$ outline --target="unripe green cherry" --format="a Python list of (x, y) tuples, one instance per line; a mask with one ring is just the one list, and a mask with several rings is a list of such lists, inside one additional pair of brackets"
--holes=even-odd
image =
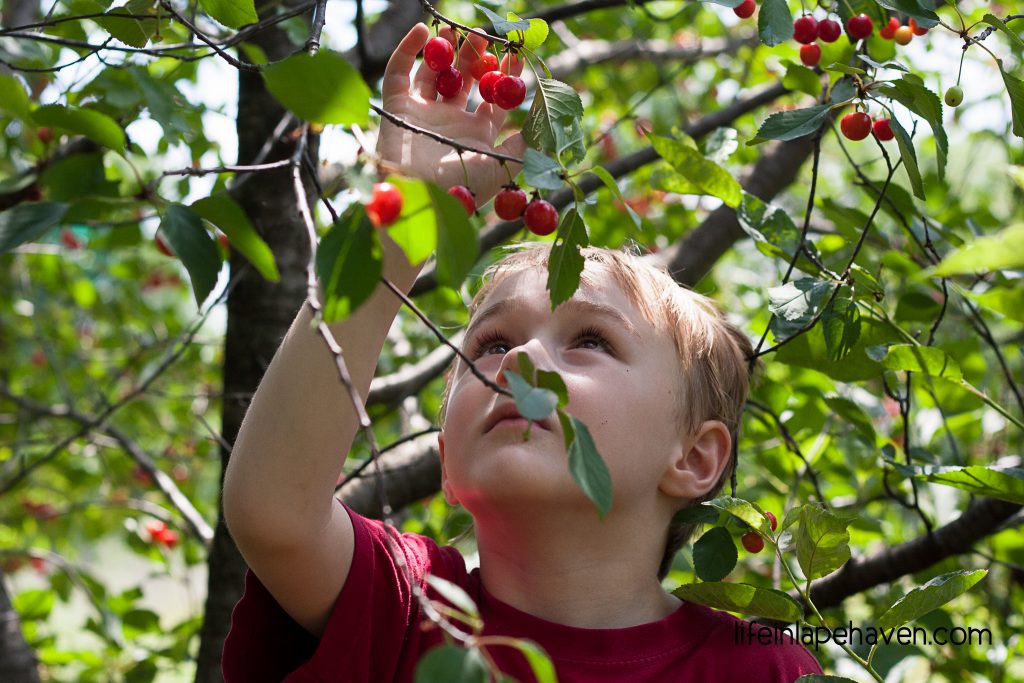
[(964, 96), (963, 90), (958, 86), (954, 85), (947, 90), (944, 96), (944, 100), (947, 105), (951, 107), (957, 107), (963, 102)]

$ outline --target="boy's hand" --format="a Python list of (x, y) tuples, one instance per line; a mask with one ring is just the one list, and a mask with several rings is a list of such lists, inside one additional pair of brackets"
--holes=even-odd
[[(486, 46), (486, 39), (472, 33), (459, 51), (455, 64), (463, 73), (464, 87), (453, 99), (439, 98), (435, 85), (436, 73), (420, 61), (414, 78), (410, 76), (418, 54), (430, 37), (429, 27), (421, 23), (413, 27), (400, 43), (387, 64), (382, 85), (383, 109), (410, 123), (472, 147), (522, 157), (526, 145), (518, 131), (495, 148), (495, 142), (507, 113), (496, 105), (483, 102), (472, 113), (466, 109), (469, 94), (475, 84), (469, 68)], [(382, 170), (432, 181), (444, 188), (465, 184), (475, 193), (478, 207), (487, 201), (521, 169), (520, 165), (509, 162), (508, 173), (495, 158), (471, 152), (462, 153), (462, 164), (457, 152), (451, 147), (393, 124), (383, 118), (377, 144)], [(511, 75), (520, 75), (524, 62), (515, 59), (511, 65)], [(454, 44), (454, 33), (446, 26), (439, 34)], [(508, 54), (499, 66), (502, 72), (509, 73)]]

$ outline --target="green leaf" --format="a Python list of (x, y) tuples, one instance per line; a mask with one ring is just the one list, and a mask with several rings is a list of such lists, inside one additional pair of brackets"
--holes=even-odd
[(771, 325), (772, 331), (776, 338), (781, 340), (791, 336), (811, 323), (819, 314), (831, 293), (834, 284), (814, 278), (805, 277), (768, 290), (769, 302), (769, 311), (775, 315)]
[(329, 324), (346, 318), (371, 296), (377, 285), (382, 271), (381, 250), (375, 238), (374, 228), (361, 204), (354, 204), (348, 212), (339, 218), (322, 238), (315, 257), (316, 269), (325, 300), (323, 304), (323, 319)]
[(54, 202), (22, 202), (7, 210), (0, 212), (0, 255), (24, 243), (34, 241), (53, 227), (60, 223), (68, 209), (69, 204)]
[(1002, 69), (1002, 63), (1000, 60), (1000, 69), (1010, 100), (1011, 106), (1012, 126), (1013, 134), (1019, 137), (1024, 137), (1024, 81), (1013, 76)]
[(937, 576), (924, 585), (915, 588), (895, 603), (877, 619), (875, 626), (881, 630), (895, 628), (914, 620), (947, 603), (967, 591), (988, 574), (988, 570), (979, 569), (977, 570), (959, 570)]
[(742, 229), (751, 237), (759, 251), (769, 256), (790, 260), (799, 245), (801, 233), (787, 213), (780, 208), (765, 203), (754, 195), (744, 193), (742, 202), (737, 211), (737, 219)]
[(693, 545), (693, 562), (696, 574), (702, 581), (719, 581), (726, 577), (735, 567), (738, 557), (738, 552), (732, 537), (727, 529), (717, 525), (704, 533)]
[(527, 660), (537, 683), (557, 683), (556, 671), (550, 658), (540, 645), (532, 641), (524, 639), (517, 639), (509, 645), (520, 650)]
[(963, 467), (941, 466), (918, 466), (914, 467), (893, 463), (903, 474), (929, 482), (958, 488), (979, 496), (995, 498), (1024, 505), (1024, 468), (992, 465), (988, 466), (969, 466)]
[(805, 66), (795, 63), (790, 60), (781, 60), (786, 69), (782, 84), (787, 88), (805, 93), (813, 97), (817, 97), (820, 93), (822, 88), (821, 77), (811, 69)]
[(948, 139), (942, 123), (942, 104), (937, 94), (927, 89), (917, 76), (907, 74), (901, 80), (888, 83), (877, 89), (879, 92), (899, 102), (926, 121), (932, 130), (936, 144), (938, 172), (940, 181), (944, 178), (946, 161), (948, 150)]
[(940, 377), (958, 383), (962, 378), (962, 372), (959, 363), (939, 348), (909, 344), (895, 344), (887, 347), (886, 353), (878, 359), (888, 368), (895, 370), (922, 372), (934, 377)]
[(314, 57), (306, 53), (299, 53), (268, 66), (261, 72), (267, 88), (280, 103), (304, 120), (321, 124), (364, 125), (368, 122), (370, 90), (357, 70), (341, 55), (332, 51), (321, 49)]
[(27, 94), (20, 80), (11, 75), (0, 73), (0, 111), (6, 112), (14, 117), (24, 121), (30, 121), (31, 117), (30, 102)]
[(914, 18), (919, 25), (924, 28), (931, 28), (937, 25), (939, 21), (938, 15), (933, 11), (925, 7), (917, 0), (877, 0), (878, 4), (886, 8), (910, 17)]
[(564, 152), (568, 151), (570, 160), (580, 160), (587, 154), (580, 120), (583, 114), (582, 102), (577, 92), (570, 86), (560, 81), (548, 78), (538, 78), (536, 92), (531, 108), (523, 125), (522, 133), (528, 146), (532, 148), (538, 148), (553, 155), (560, 160)]
[(869, 446), (874, 446), (876, 439), (876, 433), (871, 419), (858, 404), (848, 398), (837, 396), (829, 396), (824, 399), (826, 403), (837, 416), (841, 418), (857, 432)]
[(584, 260), (579, 248), (588, 246), (588, 236), (582, 218), (575, 209), (570, 209), (563, 218), (556, 235), (556, 240), (551, 249), (548, 262), (548, 277), (546, 285), (549, 292), (553, 311), (561, 303), (572, 297), (579, 285), (580, 277), (584, 268)]
[(189, 207), (197, 214), (225, 233), (234, 249), (243, 255), (267, 281), (278, 282), (280, 277), (273, 254), (268, 245), (256, 232), (244, 211), (226, 192), (220, 192), (195, 202)]
[[(79, 200), (83, 198), (118, 197), (118, 183), (107, 180), (103, 157), (105, 153), (101, 152), (84, 153), (65, 156), (47, 165), (39, 181), (46, 188), (48, 199), (59, 201)], [(74, 219), (69, 216), (70, 222)]]
[(1024, 322), (1024, 283), (1013, 288), (994, 287), (978, 295), (972, 292), (966, 292), (967, 296), (974, 300), (981, 305), (1010, 319), (1019, 322)]
[(164, 214), (159, 229), (165, 237), (174, 253), (179, 257), (189, 274), (197, 305), (201, 306), (215, 285), (221, 268), (221, 258), (216, 244), (204, 227), (200, 216), (187, 207), (180, 204), (170, 204)]
[(440, 595), (450, 603), (454, 607), (470, 617), (479, 618), (479, 611), (476, 604), (463, 588), (456, 584), (441, 577), (429, 573), (424, 576), (427, 583)]
[(396, 222), (387, 228), (390, 237), (403, 251), (410, 264), (417, 264), (428, 258), (434, 251), (437, 245), (438, 225), (439, 216), (433, 204), (432, 195), (428, 190), (428, 185), (425, 181), (393, 176), (389, 176), (386, 180), (398, 188), (402, 196), (402, 207), (400, 215)]
[[(547, 22), (538, 18), (528, 19), (529, 28), (524, 31), (520, 30), (513, 30), (509, 32), (508, 36), (511, 41), (521, 42), (529, 50), (535, 50), (544, 43), (548, 36), (549, 32), (549, 28)], [(508, 12), (507, 17), (508, 21), (513, 23), (522, 21), (521, 17), (512, 12)]]
[(539, 421), (550, 415), (556, 408), (558, 404), (558, 396), (553, 392), (547, 389), (534, 387), (518, 374), (510, 370), (505, 370), (504, 375), (509, 384), (509, 388), (513, 395), (517, 409), (522, 416), (529, 420)]
[(153, 16), (154, 0), (132, 0), (124, 5), (110, 9), (105, 15), (114, 14), (118, 15), (131, 14), (140, 18), (132, 18), (121, 16), (106, 16), (95, 18), (96, 22), (115, 38), (126, 44), (136, 48), (142, 48), (147, 45), (151, 37), (157, 30), (157, 21)]
[(983, 16), (982, 21), (994, 27), (1005, 34), (1016, 47), (1020, 50), (1024, 50), (1024, 40), (1016, 33), (1008, 28), (1006, 24), (1000, 19), (989, 13), (987, 13)]
[(443, 644), (432, 648), (421, 658), (416, 668), (415, 683), (437, 683), (442, 681), (456, 683), (487, 683), (490, 677), (485, 659), (477, 649), (469, 649), (451, 645)]
[(673, 595), (681, 599), (714, 608), (788, 622), (798, 622), (802, 617), (802, 611), (798, 603), (784, 592), (740, 583), (703, 582), (699, 583), (684, 584), (673, 590)]
[(923, 183), (919, 168), (916, 154), (912, 139), (896, 118), (892, 116), (890, 123), (900, 150), (901, 155), (914, 195), (920, 199), (925, 200)]
[(854, 301), (848, 297), (836, 297), (824, 310), (821, 321), (827, 348), (831, 360), (838, 361), (846, 357), (855, 346), (860, 336), (861, 315), (859, 309)]
[(101, 112), (89, 109), (52, 104), (39, 107), (32, 114), (35, 124), (62, 129), (85, 136), (102, 145), (123, 153), (125, 148), (125, 137), (124, 132), (116, 121)]
[(598, 177), (612, 193), (614, 197), (622, 203), (635, 226), (639, 229), (642, 227), (642, 222), (640, 217), (636, 212), (625, 200), (615, 180), (607, 170), (600, 166), (595, 166), (588, 170)]
[(740, 520), (745, 524), (767, 536), (771, 534), (770, 523), (764, 514), (747, 501), (742, 499), (729, 496), (720, 496), (704, 504), (727, 513)]
[(527, 184), (538, 189), (555, 190), (560, 189), (564, 183), (562, 176), (563, 171), (556, 161), (536, 150), (528, 148), (524, 155), (524, 179)]
[(13, 608), (23, 622), (38, 621), (46, 620), (49, 616), (55, 603), (55, 592), (48, 589), (27, 589), (15, 595), (12, 601)]
[(557, 372), (540, 370), (537, 374), (536, 386), (550, 390), (558, 397), (558, 406), (563, 407), (567, 405), (568, 401), (568, 390), (563, 380)]
[(606, 516), (612, 505), (612, 483), (610, 474), (604, 461), (598, 452), (586, 425), (575, 417), (559, 411), (559, 416), (566, 434), (573, 433), (573, 439), (569, 447), (569, 471), (582, 490), (595, 505), (601, 519)]
[(786, 0), (765, 0), (758, 11), (758, 30), (761, 42), (770, 47), (789, 40), (793, 35), (793, 17)]
[(1024, 267), (1024, 223), (1016, 223), (1005, 228), (995, 235), (973, 238), (968, 244), (947, 254), (940, 263), (932, 268), (922, 272), (922, 277), (945, 276), (960, 274), (972, 274)]
[(836, 104), (849, 101), (857, 95), (857, 88), (853, 79), (847, 78), (840, 78), (832, 87), (830, 91), (830, 102)]
[(475, 4), (474, 7), (483, 12), (491, 22), (495, 33), (499, 35), (507, 35), (510, 31), (517, 30), (525, 30), (530, 27), (529, 22), (524, 20), (520, 21), (510, 21), (502, 17), (483, 5)]
[(819, 130), (829, 116), (830, 105), (817, 105), (812, 107), (775, 113), (768, 117), (762, 125), (754, 139), (750, 141), (748, 145), (755, 144), (769, 140), (793, 140), (814, 133)]
[(656, 152), (675, 169), (678, 174), (661, 178), (661, 188), (668, 191), (690, 194), (705, 194), (720, 198), (727, 205), (735, 209), (739, 205), (743, 197), (742, 188), (732, 175), (714, 162), (705, 158), (688, 137), (682, 140), (650, 135), (649, 138)]
[(237, 29), (245, 25), (258, 22), (259, 18), (255, 9), (253, 0), (200, 0), (200, 5), (206, 13), (220, 23), (230, 28)]
[(849, 534), (847, 527), (851, 520), (841, 518), (828, 510), (813, 504), (808, 504), (801, 507), (798, 529), (795, 534), (798, 561), (807, 579), (815, 579), (826, 575), (837, 569), (850, 559)]
[(437, 215), (437, 253), (436, 270), (438, 282), (457, 290), (478, 259), (479, 255), (476, 235), (470, 223), (464, 207), (461, 202), (434, 184), (428, 184), (427, 188), (432, 204)]
[(700, 504), (682, 509), (675, 513), (672, 520), (672, 525), (691, 524), (701, 524), (716, 523), (721, 515), (718, 510), (706, 504)]

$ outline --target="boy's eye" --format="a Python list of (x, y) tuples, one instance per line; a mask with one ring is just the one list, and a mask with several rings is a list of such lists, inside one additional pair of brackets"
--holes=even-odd
[[(481, 356), (489, 354), (493, 349), (503, 348), (499, 355), (509, 352), (512, 346), (501, 331), (496, 330), (481, 335), (472, 346), (472, 351), (468, 354), (471, 359), (475, 360)], [(612, 347), (602, 332), (596, 328), (589, 327), (580, 331), (573, 339), (572, 346), (581, 346), (588, 350), (596, 350), (601, 349), (611, 352)]]

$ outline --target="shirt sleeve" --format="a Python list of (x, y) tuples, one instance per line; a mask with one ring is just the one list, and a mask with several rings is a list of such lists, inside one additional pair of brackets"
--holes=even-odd
[(394, 680), (398, 671), (418, 652), (422, 632), (417, 628), (420, 613), (411, 595), (410, 578), (422, 587), (427, 571), (464, 585), (466, 572), (464, 560), (455, 548), (438, 546), (433, 540), (417, 534), (389, 532), (393, 544), (389, 544), (383, 523), (364, 517), (345, 506), (353, 525), (355, 541), (351, 568), (319, 641), (289, 617), (250, 570), (246, 575), (246, 591), (233, 612), (231, 629), (224, 647), (223, 670), (226, 683), (271, 681), (368, 683)]

